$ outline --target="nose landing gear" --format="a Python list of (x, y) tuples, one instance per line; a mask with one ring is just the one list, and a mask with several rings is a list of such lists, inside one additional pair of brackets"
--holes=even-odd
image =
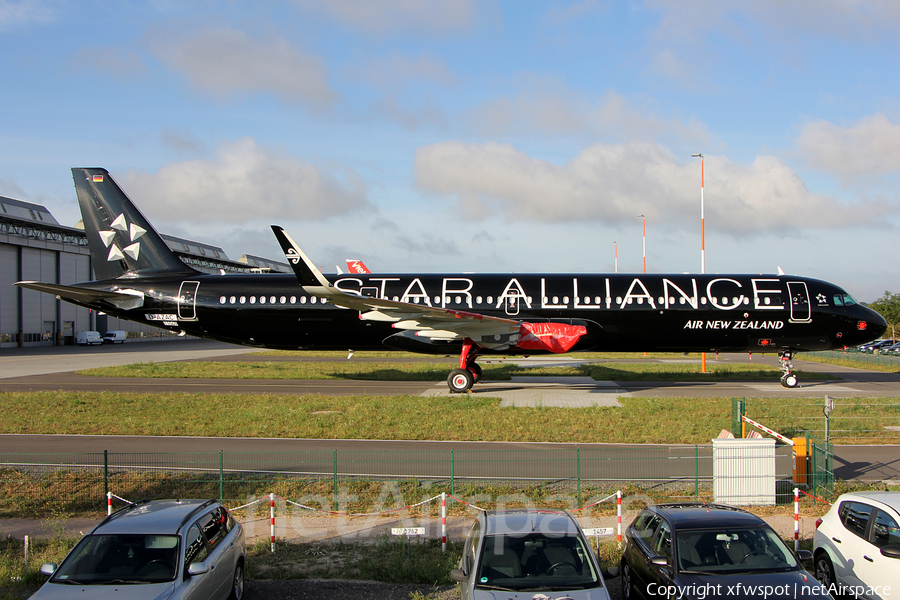
[(783, 374), (781, 378), (781, 384), (787, 388), (796, 388), (799, 384), (798, 377), (793, 373), (792, 356), (792, 350), (784, 350), (779, 352), (779, 358), (781, 363), (780, 367)]

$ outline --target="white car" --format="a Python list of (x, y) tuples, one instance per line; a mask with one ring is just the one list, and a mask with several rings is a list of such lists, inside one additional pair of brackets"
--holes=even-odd
[(837, 500), (828, 513), (818, 520), (814, 540), (815, 577), (828, 587), (833, 596), (846, 595), (870, 599), (885, 599), (900, 595), (900, 492), (871, 491), (842, 494)]

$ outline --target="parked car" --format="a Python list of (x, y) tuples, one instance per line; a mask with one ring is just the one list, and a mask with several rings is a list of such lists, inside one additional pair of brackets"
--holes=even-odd
[(871, 491), (842, 494), (826, 514), (817, 521), (814, 539), (814, 554), (816, 578), (828, 585), (834, 584), (838, 592), (869, 599), (887, 598), (900, 592), (900, 502), (900, 492)]
[(878, 354), (882, 348), (888, 347), (900, 341), (900, 340), (888, 339), (884, 339), (871, 343), (864, 352)]
[(76, 336), (76, 343), (79, 345), (91, 345), (96, 344), (101, 345), (103, 341), (98, 331), (79, 331)]
[(32, 596), (33, 600), (75, 598), (182, 599), (239, 600), (243, 597), (246, 553), (243, 528), (220, 503), (214, 500), (162, 500), (138, 502), (110, 515), (79, 540), (59, 566), (54, 563), (43, 564), (40, 571), (51, 578)]
[(810, 598), (830, 599), (830, 594), (800, 565), (800, 560), (809, 560), (813, 555), (808, 551), (800, 551), (796, 557), (775, 531), (761, 518), (742, 509), (725, 505), (697, 503), (651, 505), (642, 511), (627, 529), (620, 571), (624, 599), (662, 597), (701, 600), (720, 597), (781, 599)]
[(462, 600), (509, 598), (531, 599), (539, 594), (571, 598), (575, 600), (608, 600), (609, 596), (597, 560), (576, 520), (565, 510), (537, 509), (514, 509), (481, 512), (467, 537), (459, 567), (451, 571), (450, 578), (459, 583)]
[(900, 342), (891, 345), (885, 346), (879, 349), (877, 353), (884, 355), (900, 355)]
[(123, 330), (113, 330), (105, 333), (102, 337), (103, 343), (107, 343), (111, 344), (118, 343), (124, 343), (127, 338), (127, 332)]

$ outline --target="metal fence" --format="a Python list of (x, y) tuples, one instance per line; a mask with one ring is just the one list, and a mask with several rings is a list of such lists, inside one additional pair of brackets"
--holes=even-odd
[[(556, 449), (529, 449), (486, 451), (340, 451), (334, 450), (270, 453), (227, 452), (171, 453), (123, 453), (43, 454), (0, 453), (0, 512), (45, 512), (56, 507), (64, 511), (104, 509), (107, 491), (132, 500), (144, 498), (213, 497), (236, 503), (273, 491), (286, 498), (315, 496), (334, 506), (346, 506), (348, 496), (363, 504), (381, 494), (378, 482), (392, 482), (395, 490), (416, 499), (427, 493), (447, 492), (458, 497), (473, 495), (489, 499), (516, 490), (540, 498), (564, 494), (581, 506), (592, 497), (621, 489), (665, 502), (685, 499), (712, 500), (714, 471), (712, 445), (690, 445)], [(773, 461), (779, 502), (790, 502), (794, 484), (791, 448), (779, 447)], [(813, 462), (830, 460), (815, 453)]]
[(878, 365), (890, 367), (900, 367), (900, 356), (861, 352), (854, 348), (850, 348), (845, 350), (838, 350), (807, 352), (802, 353), (799, 357), (808, 356), (815, 356), (835, 360), (845, 360), (860, 363), (861, 368), (865, 368), (866, 365)]

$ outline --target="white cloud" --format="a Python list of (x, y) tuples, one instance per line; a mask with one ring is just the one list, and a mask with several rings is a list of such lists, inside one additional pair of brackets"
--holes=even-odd
[(554, 78), (542, 78), (529, 74), (519, 76), (521, 89), (517, 94), (497, 97), (483, 103), (462, 116), (469, 128), (482, 135), (499, 136), (523, 133), (527, 134), (560, 135), (582, 134), (593, 138), (606, 136), (626, 140), (649, 139), (710, 146), (710, 137), (706, 126), (694, 119), (682, 120), (657, 115), (651, 104), (638, 104), (618, 93), (611, 91), (596, 99), (571, 89), (566, 83)]
[(297, 4), (305, 8), (322, 12), (348, 26), (365, 31), (381, 34), (390, 32), (408, 30), (420, 32), (425, 31), (458, 31), (470, 28), (474, 20), (472, 0), (296, 0)]
[(159, 57), (166, 66), (185, 75), (193, 88), (218, 95), (229, 96), (263, 92), (272, 94), (287, 104), (299, 103), (318, 109), (328, 108), (338, 96), (328, 83), (328, 72), (321, 57), (303, 52), (280, 36), (272, 35), (253, 39), (242, 31), (224, 27), (206, 29), (186, 37), (171, 39), (167, 36), (152, 36), (151, 44)]
[(112, 75), (124, 79), (133, 78), (146, 72), (146, 68), (142, 61), (133, 53), (129, 53), (115, 47), (101, 47), (89, 46), (78, 51), (69, 62), (75, 68)]
[[(641, 212), (649, 219), (668, 226), (699, 219), (699, 164), (679, 162), (667, 148), (655, 143), (596, 144), (587, 148), (565, 165), (556, 165), (530, 156), (508, 144), (447, 142), (419, 148), (415, 162), (417, 183), (422, 189), (456, 199), (467, 216), (478, 220), (498, 213), (508, 221), (530, 221), (550, 223), (595, 221), (607, 224), (632, 221)], [(839, 228), (860, 224), (879, 224), (889, 207), (875, 203), (861, 203), (846, 207), (830, 197), (810, 192), (797, 174), (776, 157), (760, 156), (749, 166), (737, 165), (726, 157), (706, 156), (706, 219), (714, 219), (718, 230), (736, 235), (749, 235), (793, 230), (801, 226), (811, 228)]]
[(900, 23), (900, 5), (894, 0), (869, 0), (862, 2), (847, 0), (794, 0), (790, 2), (779, 0), (756, 0), (750, 3), (739, 0), (695, 0), (687, 3), (680, 0), (646, 0), (647, 8), (661, 10), (662, 18), (657, 33), (658, 38), (671, 41), (684, 41), (708, 31), (717, 31), (732, 35), (744, 29), (743, 22), (748, 21), (762, 27), (769, 37), (789, 30), (794, 35), (800, 31), (823, 37), (835, 36), (868, 43), (876, 33), (895, 36)]
[(424, 82), (434, 82), (449, 87), (457, 84), (458, 80), (448, 69), (443, 61), (427, 56), (412, 57), (402, 55), (397, 52), (384, 57), (374, 58), (352, 69), (357, 77), (382, 89), (395, 92), (400, 88)]
[(169, 164), (152, 173), (131, 170), (118, 178), (121, 184), (148, 213), (161, 219), (212, 222), (242, 223), (262, 218), (285, 221), (289, 219), (315, 220), (337, 215), (373, 209), (367, 198), (366, 186), (357, 172), (346, 166), (321, 167), (272, 149), (260, 147), (250, 137), (222, 145), (215, 160), (193, 160)]
[(51, 8), (50, 4), (43, 0), (0, 0), (0, 32), (24, 26), (30, 23), (46, 23), (54, 17), (55, 7)]
[(900, 174), (900, 124), (893, 123), (883, 114), (875, 114), (862, 119), (856, 124), (850, 127), (842, 128), (824, 120), (815, 121), (805, 125), (797, 142), (799, 149), (814, 167), (828, 172), (835, 176), (839, 181), (859, 183), (859, 179), (870, 177), (878, 177), (890, 174)]

